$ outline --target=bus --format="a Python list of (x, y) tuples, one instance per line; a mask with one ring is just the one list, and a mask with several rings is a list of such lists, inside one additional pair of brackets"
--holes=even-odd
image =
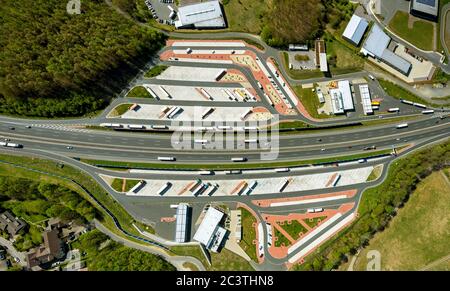
[(256, 139), (245, 139), (245, 143), (258, 143), (258, 140)]
[(145, 129), (145, 126), (143, 125), (128, 125), (128, 129), (137, 130), (141, 130)]
[(334, 179), (332, 183), (331, 184), (334, 188), (338, 183), (341, 177), (341, 176), (339, 173)]
[(275, 169), (275, 172), (279, 173), (280, 172), (288, 172), (291, 170), (288, 168), (279, 168)]
[(425, 110), (421, 112), (423, 113), (421, 114), (434, 114), (434, 110)]
[(392, 112), (390, 113), (394, 112), (398, 112), (401, 110), (398, 108), (390, 108), (389, 107), (388, 112)]
[(405, 104), (411, 105), (415, 104), (413, 102), (403, 99), (401, 99), (401, 102)]
[(407, 128), (408, 126), (408, 124), (406, 123), (402, 123), (404, 124), (400, 124), (395, 127), (398, 129)]
[(280, 186), (279, 191), (280, 193), (284, 191), (288, 185), (290, 181), (287, 179), (281, 184), (281, 188)]
[(247, 158), (245, 157), (234, 157), (236, 158), (232, 158), (231, 161), (234, 162), (246, 162), (247, 160)]
[(371, 104), (373, 106), (380, 106), (380, 102), (378, 101), (372, 101)]
[(176, 160), (175, 157), (161, 157), (163, 156), (157, 158), (159, 159), (157, 160), (162, 161), (174, 161)]
[(208, 171), (204, 170), (206, 171), (201, 171), (200, 170), (199, 175), (213, 175), (214, 172), (212, 171)]
[(256, 182), (258, 181), (253, 181), (247, 188), (245, 192), (242, 194), (247, 195), (249, 195), (256, 187), (258, 183)]
[(158, 191), (158, 195), (162, 196), (163, 195), (165, 194), (172, 185), (172, 183), (168, 182), (166, 184), (161, 187)]
[(151, 128), (155, 130), (164, 130), (168, 129), (168, 126), (164, 125), (152, 125)]
[(414, 106), (426, 109), (428, 107), (426, 105), (418, 103), (413, 103)]

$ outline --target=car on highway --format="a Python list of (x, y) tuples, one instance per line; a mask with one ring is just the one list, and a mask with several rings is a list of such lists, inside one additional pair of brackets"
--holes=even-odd
[(29, 129), (32, 127), (29, 125), (27, 125), (26, 128)]
[(321, 151), (325, 151), (327, 149), (323, 148), (322, 147)]
[(70, 149), (69, 150), (73, 149), (73, 146), (66, 146), (66, 149)]
[(375, 150), (376, 148), (376, 146), (374, 145), (372, 146), (371, 146), (363, 148), (363, 150)]
[(9, 127), (10, 130), (15, 130), (15, 127)]

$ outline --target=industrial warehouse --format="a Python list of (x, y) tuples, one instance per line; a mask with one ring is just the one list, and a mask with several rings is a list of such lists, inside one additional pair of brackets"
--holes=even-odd
[(361, 50), (362, 53), (367, 56), (368, 55), (381, 61), (386, 63), (398, 71), (407, 76), (411, 72), (412, 64), (395, 53), (397, 47), (395, 43), (390, 41), (391, 39), (378, 25), (374, 24)]
[(203, 244), (205, 247), (213, 252), (219, 252), (222, 246), (227, 233), (227, 230), (220, 225), (225, 217), (224, 213), (212, 207), (209, 207), (201, 223), (194, 236), (194, 240), (195, 240)]
[(220, 2), (216, 0), (217, 1), (211, 1), (179, 7), (178, 10), (178, 20), (174, 22), (177, 29), (184, 28), (208, 29), (215, 28), (225, 28), (226, 25), (221, 7)]

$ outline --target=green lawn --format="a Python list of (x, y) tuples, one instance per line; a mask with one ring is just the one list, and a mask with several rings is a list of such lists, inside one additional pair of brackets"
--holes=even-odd
[(318, 217), (309, 219), (305, 219), (303, 220), (309, 227), (313, 228), (319, 224), (319, 222), (320, 222), (326, 219), (326, 216), (322, 216)]
[(444, 104), (437, 104), (431, 103), (426, 100), (395, 84), (389, 81), (383, 80), (384, 79), (379, 79), (378, 81), (387, 94), (392, 97), (398, 99), (403, 99), (431, 106), (433, 107), (450, 106), (450, 103)]
[(259, 34), (262, 28), (264, 19), (268, 9), (268, 4), (266, 0), (225, 0), (221, 2), (223, 3), (228, 26), (231, 31), (235, 31), (248, 32), (254, 34)]
[(191, 256), (199, 259), (208, 271), (250, 271), (254, 270), (251, 266), (246, 260), (239, 256), (226, 249), (222, 249), (220, 253), (211, 253), (211, 267), (207, 262), (207, 260), (203, 254), (202, 250), (197, 246), (177, 246), (170, 248), (174, 253), (181, 256)]
[(142, 86), (137, 86), (128, 92), (127, 97), (134, 98), (155, 98)]
[[(119, 235), (124, 236), (114, 225), (112, 220), (105, 214), (104, 210), (97, 205), (90, 196), (85, 193), (81, 187), (71, 181), (72, 180), (80, 184), (116, 217), (119, 221), (123, 229), (135, 235), (140, 235), (132, 225), (134, 223), (143, 228), (147, 227), (136, 221), (127, 213), (123, 207), (119, 204), (97, 183), (88, 175), (68, 165), (62, 165), (50, 160), (22, 156), (8, 155), (0, 155), (0, 161), (7, 162), (14, 164), (15, 166), (8, 164), (0, 163), (0, 173), (7, 173), (7, 175), (29, 179), (39, 181), (44, 181), (53, 184), (60, 185), (77, 192), (85, 199), (93, 204), (99, 210), (102, 215), (101, 222), (113, 232)], [(154, 233), (153, 229), (149, 227), (147, 231)], [(65, 177), (66, 179), (60, 178)]]
[(382, 173), (383, 167), (382, 165), (377, 165), (372, 171), (367, 180), (368, 182), (374, 181), (378, 179)]
[(168, 66), (162, 65), (158, 65), (153, 67), (147, 72), (146, 72), (144, 76), (147, 78), (153, 78), (160, 75), (162, 73), (168, 68)]
[(354, 51), (350, 49), (345, 45), (340, 42), (339, 40), (328, 37), (326, 44), (326, 49), (330, 72), (334, 75), (337, 75), (349, 73), (361, 71), (363, 69), (365, 60), (361, 57)]
[(307, 55), (296, 54), (295, 56), (295, 60), (300, 61), (298, 62), (303, 62), (311, 60), (309, 59), (311, 58)]
[(291, 243), (278, 229), (274, 228), (275, 248), (276, 247), (280, 247), (284, 245), (286, 247), (290, 246), (291, 244)]
[[(118, 178), (114, 179), (112, 184), (111, 185), (112, 188), (118, 192), (122, 192), (124, 179), (116, 179)], [(127, 192), (130, 191), (138, 182), (139, 184), (139, 180), (135, 180), (125, 179), (125, 191), (123, 192)]]
[(132, 104), (121, 104), (117, 106), (109, 113), (110, 118), (111, 117), (117, 117), (122, 115), (128, 111), (131, 108)]
[(310, 115), (314, 118), (322, 119), (325, 118), (330, 118), (334, 116), (330, 115), (324, 114), (320, 114), (319, 115), (318, 110), (322, 105), (319, 101), (318, 97), (316, 92), (313, 92), (313, 89), (307, 88), (303, 88), (300, 86), (295, 86), (293, 88), (299, 101), (303, 104)]
[(308, 230), (299, 222), (296, 220), (292, 220), (290, 224), (286, 220), (282, 226), (278, 221), (278, 223), (294, 240), (296, 240), (301, 236), (298, 234), (302, 233), (305, 234)]
[(242, 236), (242, 240), (238, 243), (241, 247), (247, 254), (251, 259), (257, 262), (256, 245), (252, 243), (256, 238), (256, 232), (253, 224), (257, 222), (256, 218), (247, 210), (244, 208), (239, 208), (241, 211)]
[(423, 20), (418, 20), (414, 22), (412, 30), (408, 25), (409, 13), (401, 11), (397, 11), (392, 19), (389, 24), (389, 28), (398, 35), (409, 42), (422, 49), (430, 51), (433, 50), (433, 46), (434, 32), (433, 26), (431, 22)]
[[(364, 270), (367, 264), (366, 253), (371, 250), (378, 250), (381, 254), (381, 266), (383, 270), (417, 270), (450, 254), (450, 213), (447, 206), (450, 205), (450, 186), (441, 173), (442, 172), (435, 172), (420, 183), (415, 191), (412, 193), (408, 202), (404, 208), (400, 209), (389, 225), (384, 231), (377, 234), (370, 242), (369, 246), (364, 249), (359, 255), (355, 267), (356, 270)], [(442, 269), (448, 268), (444, 262), (441, 266)]]

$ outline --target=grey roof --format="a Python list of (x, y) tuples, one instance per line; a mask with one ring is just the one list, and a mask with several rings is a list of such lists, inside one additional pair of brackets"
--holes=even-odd
[(379, 26), (375, 24), (372, 28), (370, 32), (369, 36), (363, 46), (362, 51), (377, 58), (382, 60), (406, 75), (410, 70), (412, 65), (407, 61), (401, 57), (390, 50), (388, 48), (391, 39)]
[(432, 15), (437, 16), (438, 14), (439, 1), (437, 0), (412, 0), (411, 2), (411, 6), (414, 10), (418, 11)]
[(379, 26), (375, 24), (372, 28), (367, 39), (366, 40), (363, 46), (363, 49), (367, 51), (371, 54), (379, 58), (381, 58), (385, 49), (387, 48), (391, 39), (390, 38)]
[(184, 6), (178, 8), (178, 14), (179, 20), (176, 21), (175, 26), (177, 27), (194, 26), (198, 28), (217, 27), (215, 28), (225, 27), (225, 22), (220, 5), (219, 0), (210, 1)]
[(368, 21), (356, 15), (353, 15), (348, 24), (343, 34), (344, 37), (350, 40), (357, 45), (360, 43), (363, 36), (368, 26)]
[(406, 75), (410, 71), (412, 64), (407, 61), (393, 52), (387, 49), (385, 49), (382, 55), (381, 59)]

